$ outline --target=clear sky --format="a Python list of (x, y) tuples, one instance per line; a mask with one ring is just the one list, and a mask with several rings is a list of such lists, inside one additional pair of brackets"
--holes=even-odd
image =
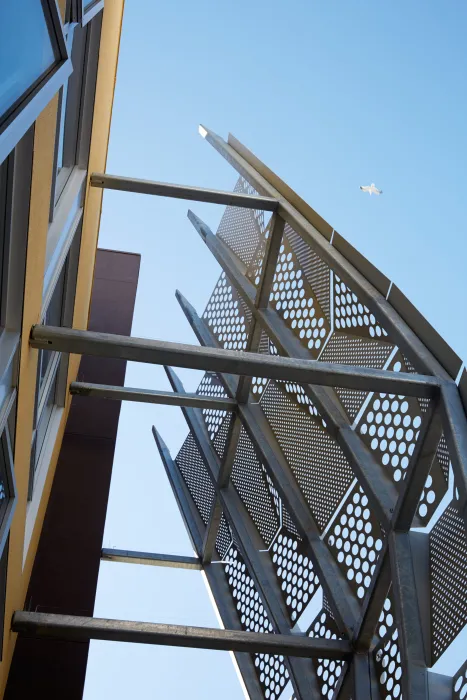
[[(126, 4), (107, 171), (114, 174), (231, 190), (237, 175), (196, 132), (200, 121), (225, 137), (230, 130), (310, 203), (328, 222), (396, 283), (462, 357), (467, 360), (467, 336), (465, 323), (466, 271), (467, 54), (465, 47), (467, 4), (461, 0), (364, 0), (263, 0), (234, 2), (127, 0)], [(220, 207), (108, 191), (104, 198), (100, 246), (141, 253), (142, 263), (132, 335), (196, 343), (173, 294), (178, 287), (201, 313), (220, 271), (185, 216), (189, 205), (215, 230), (222, 212)], [(187, 432), (182, 415), (176, 408), (126, 404), (122, 409), (104, 546), (189, 555), (192, 551), (150, 433), (154, 422), (175, 455)], [(139, 698), (238, 699), (243, 695), (227, 653), (100, 643), (92, 643), (84, 700)], [(101, 616), (216, 626), (216, 620), (200, 573), (107, 563), (101, 569), (95, 614)], [(164, 371), (156, 367), (128, 364), (126, 385), (168, 389)], [(373, 182), (385, 192), (380, 198), (360, 193), (359, 185)], [(180, 370), (186, 388), (194, 390), (202, 374)]]

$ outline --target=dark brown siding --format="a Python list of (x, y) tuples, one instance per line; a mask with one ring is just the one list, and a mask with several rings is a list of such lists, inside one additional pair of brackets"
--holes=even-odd
[[(74, 396), (68, 420), (27, 597), (27, 608), (35, 611), (92, 616), (94, 607), (102, 542), (121, 402)], [(51, 700), (80, 700), (83, 693), (89, 644), (18, 638), (4, 698), (8, 700), (27, 698), (47, 698)], [(130, 336), (140, 263), (140, 255), (98, 249), (94, 278), (89, 329)], [(86, 357), (81, 360), (79, 380), (107, 384), (124, 385), (126, 361)]]

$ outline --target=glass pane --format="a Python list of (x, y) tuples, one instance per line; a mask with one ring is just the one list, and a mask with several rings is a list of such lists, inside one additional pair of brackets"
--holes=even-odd
[(65, 131), (66, 107), (68, 88), (68, 80), (64, 86), (61, 90), (61, 105), (59, 117), (59, 132), (58, 137), (57, 160), (57, 173), (63, 166), (64, 137)]
[(43, 444), (47, 431), (48, 426), (52, 413), (55, 402), (55, 396), (57, 384), (57, 378), (58, 372), (57, 372), (53, 382), (51, 384), (46, 401), (43, 407), (38, 421), (36, 433), (36, 439), (35, 462), (34, 469), (38, 462)]
[[(64, 294), (67, 260), (64, 265), (48, 306), (43, 323), (44, 325), (59, 326), (61, 325)], [(50, 363), (55, 354), (55, 351), (43, 350), (39, 350), (39, 393), (40, 391)]]
[(0, 526), (6, 511), (10, 495), (7, 477), (7, 462), (6, 447), (4, 444), (4, 439), (0, 436)]
[(54, 50), (52, 46), (46, 21), (40, 0), (0, 0), (0, 115), (4, 114), (55, 62)]

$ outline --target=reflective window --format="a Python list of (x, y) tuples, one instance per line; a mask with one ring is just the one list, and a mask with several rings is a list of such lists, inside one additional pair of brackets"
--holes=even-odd
[(1, 0), (0, 5), (0, 115), (4, 115), (36, 82), (40, 78), (54, 65), (56, 58), (50, 39), (49, 32), (42, 5), (41, 0)]

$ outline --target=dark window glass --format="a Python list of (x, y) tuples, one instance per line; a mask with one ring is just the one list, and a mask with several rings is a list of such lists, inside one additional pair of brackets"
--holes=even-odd
[(41, 2), (37, 0), (0, 0), (0, 115), (4, 115), (34, 84), (43, 75), (52, 67), (56, 60)]
[(8, 564), (9, 542), (9, 536), (4, 549), (0, 561), (0, 662), (3, 657), (3, 643), (4, 629), (5, 607), (6, 593), (7, 571)]
[(57, 373), (53, 382), (52, 382), (50, 387), (38, 421), (35, 439), (35, 467), (38, 461), (47, 431), (47, 430), (52, 413), (55, 402), (55, 397), (57, 385)]
[(5, 453), (6, 449), (5, 440), (2, 436), (0, 439), (0, 527), (3, 521), (11, 495), (7, 474), (7, 461), (8, 457)]
[[(48, 306), (43, 322), (44, 325), (56, 326), (60, 326), (62, 321), (62, 317), (65, 283), (67, 263), (65, 263), (61, 272)], [(56, 354), (52, 351), (42, 349), (39, 353), (38, 363), (39, 383), (39, 394), (42, 387), (43, 381), (45, 377), (52, 358)]]

